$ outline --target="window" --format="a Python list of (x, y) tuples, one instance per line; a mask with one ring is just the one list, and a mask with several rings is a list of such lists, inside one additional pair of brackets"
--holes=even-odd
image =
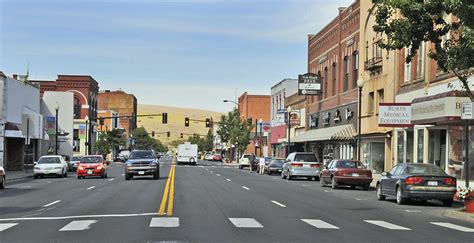
[(74, 118), (76, 119), (80, 119), (81, 117), (80, 118), (81, 108), (81, 104), (79, 99), (75, 97), (74, 100), (74, 105), (73, 110)]
[(355, 51), (352, 56), (353, 62), (352, 60), (353, 74), (353, 80), (352, 87), (355, 88), (357, 87), (358, 72), (359, 66), (359, 56), (358, 51)]
[(401, 166), (397, 166), (393, 167), (390, 171), (389, 174), (394, 175), (395, 171)]
[(336, 85), (337, 79), (336, 81), (337, 76), (336, 63), (333, 63), (332, 66), (332, 77), (333, 81), (332, 86), (332, 96), (335, 96), (336, 94)]
[(328, 73), (328, 67), (325, 67), (324, 72), (324, 76), (323, 80), (324, 84), (324, 97), (328, 98), (328, 82), (329, 78)]
[(409, 48), (405, 48), (405, 58), (404, 62), (405, 62), (405, 66), (404, 81), (406, 82), (411, 81), (411, 62), (407, 63), (405, 61), (407, 56), (408, 56), (409, 50)]
[(424, 44), (422, 41), (418, 50), (417, 65), (417, 78), (419, 79), (423, 78), (424, 72), (424, 63), (425, 49)]
[(403, 166), (398, 166), (397, 170), (395, 171), (393, 175), (397, 176), (403, 174), (404, 168)]
[(368, 98), (368, 108), (367, 106), (368, 113), (373, 113), (374, 103), (374, 92), (370, 92)]
[(343, 68), (344, 72), (343, 89), (344, 92), (348, 90), (349, 76), (349, 58), (350, 57), (346, 56), (344, 58)]
[(377, 90), (377, 97), (376, 110), (378, 114), (379, 111), (379, 104), (384, 102), (384, 89), (379, 89), (381, 90)]

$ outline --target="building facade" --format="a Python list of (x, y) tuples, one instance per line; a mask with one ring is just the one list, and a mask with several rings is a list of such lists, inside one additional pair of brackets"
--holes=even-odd
[(119, 122), (117, 128), (123, 128), (127, 137), (130, 135), (133, 130), (137, 128), (137, 119), (135, 116), (137, 113), (137, 101), (136, 97), (132, 94), (128, 94), (123, 91), (119, 90), (115, 91), (105, 90), (98, 93), (98, 109), (106, 111), (107, 110), (112, 110), (116, 112), (121, 116), (130, 116), (128, 117), (122, 117)]
[[(261, 119), (264, 122), (270, 122), (270, 95), (251, 95), (246, 92), (239, 97), (238, 102), (241, 118), (246, 120), (251, 119), (254, 125)], [(262, 134), (264, 138), (260, 139), (259, 136), (260, 133), (257, 134), (257, 127), (257, 125), (251, 133), (252, 142), (247, 146), (245, 153), (254, 153), (259, 156), (261, 152), (262, 156), (271, 155), (271, 148), (268, 141), (268, 133), (266, 132)], [(258, 140), (262, 140), (262, 145), (258, 144)]]

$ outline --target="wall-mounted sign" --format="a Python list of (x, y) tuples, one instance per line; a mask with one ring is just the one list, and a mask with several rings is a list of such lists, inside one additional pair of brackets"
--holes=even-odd
[(312, 114), (310, 117), (310, 128), (314, 128), (318, 126), (318, 120), (319, 122), (318, 114)]
[(352, 111), (348, 108), (346, 108), (346, 120), (348, 120), (352, 118), (353, 116), (353, 111)]
[(307, 74), (299, 75), (298, 78), (298, 95), (319, 95), (321, 91), (321, 77), (316, 74), (312, 73), (305, 73)]
[(330, 113), (328, 112), (326, 113), (324, 113), (323, 116), (323, 125), (328, 125), (330, 122)]
[(412, 115), (411, 103), (379, 103), (379, 127), (409, 127), (413, 126), (411, 123), (411, 113)]
[(300, 124), (299, 114), (297, 113), (291, 113), (290, 118), (290, 122), (291, 126), (299, 126)]
[(473, 110), (473, 102), (464, 102), (466, 103), (462, 103), (461, 112), (461, 119), (466, 120), (474, 119)]
[(337, 122), (341, 121), (340, 112), (339, 110), (336, 110), (335, 115), (333, 120), (337, 123)]
[(286, 109), (277, 109), (277, 113), (285, 113), (286, 111)]
[[(257, 122), (257, 131), (258, 133), (263, 132), (269, 132), (271, 129), (271, 123), (269, 122), (261, 122), (263, 123)], [(261, 127), (262, 131), (260, 129)]]

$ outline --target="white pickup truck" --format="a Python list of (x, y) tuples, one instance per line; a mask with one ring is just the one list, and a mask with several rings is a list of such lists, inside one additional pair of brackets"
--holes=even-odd
[(239, 169), (243, 169), (245, 167), (249, 167), (251, 163), (251, 160), (255, 158), (254, 157), (252, 154), (243, 154), (239, 160)]

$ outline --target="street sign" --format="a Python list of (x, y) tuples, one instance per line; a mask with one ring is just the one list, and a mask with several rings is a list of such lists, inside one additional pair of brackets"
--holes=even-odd
[(461, 108), (461, 119), (466, 120), (474, 119), (473, 108), (473, 102), (463, 102)]
[[(271, 129), (271, 123), (269, 122), (261, 122), (263, 123), (257, 122), (257, 132), (269, 132)], [(260, 127), (261, 127), (263, 131), (260, 131)]]
[(321, 77), (316, 74), (312, 73), (305, 73), (307, 74), (299, 75), (298, 78), (298, 95), (319, 95), (321, 91)]

